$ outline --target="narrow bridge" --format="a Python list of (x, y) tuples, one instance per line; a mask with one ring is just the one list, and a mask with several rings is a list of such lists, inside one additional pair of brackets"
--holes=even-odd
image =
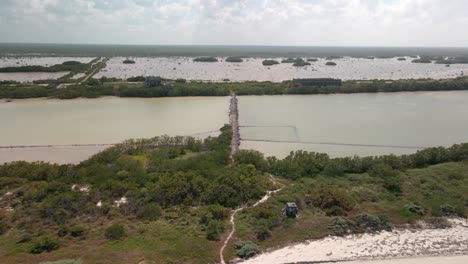
[(234, 155), (239, 149), (240, 144), (239, 123), (238, 101), (238, 100), (234, 92), (231, 92), (231, 95), (229, 111), (229, 119), (231, 127), (233, 132), (232, 136), (231, 145), (230, 159), (232, 164), (234, 161)]

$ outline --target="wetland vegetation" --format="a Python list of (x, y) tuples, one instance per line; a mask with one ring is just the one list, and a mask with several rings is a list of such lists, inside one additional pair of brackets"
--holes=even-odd
[(279, 64), (279, 62), (275, 60), (263, 60), (262, 64), (265, 66), (269, 66), (277, 64)]
[(225, 61), (228, 62), (243, 62), (243, 59), (240, 57), (227, 57)]
[(194, 62), (218, 62), (218, 59), (215, 57), (198, 57), (194, 59)]
[(56, 90), (53, 82), (48, 86), (43, 86), (31, 84), (20, 84), (8, 82), (0, 86), (0, 98), (12, 99), (48, 97), (63, 99), (69, 99), (82, 97), (93, 98), (104, 96), (135, 97), (168, 97), (191, 96), (227, 96), (232, 91), (239, 95), (272, 95), (295, 94), (331, 94), (342, 93), (346, 94), (355, 93), (399, 92), (422, 91), (435, 91), (468, 90), (468, 77), (445, 80), (413, 80), (383, 81), (374, 80), (364, 81), (345, 81), (340, 85), (303, 85), (290, 80), (281, 83), (263, 82), (229, 82), (209, 83), (196, 81), (174, 80), (164, 80), (165, 86), (146, 87), (143, 82), (149, 77), (130, 77), (128, 82), (110, 78), (92, 79), (81, 84), (73, 84)]

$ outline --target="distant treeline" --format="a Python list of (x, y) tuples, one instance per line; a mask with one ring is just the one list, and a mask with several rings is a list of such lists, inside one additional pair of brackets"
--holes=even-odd
[(410, 80), (388, 81), (349, 81), (343, 82), (341, 86), (327, 85), (329, 86), (309, 86), (303, 85), (290, 81), (279, 83), (261, 82), (222, 83), (186, 82), (181, 80), (173, 81), (165, 80), (170, 84), (170, 88), (166, 87), (151, 87), (137, 86), (124, 83), (115, 84), (93, 80), (93, 85), (88, 84), (74, 85), (59, 89), (49, 88), (38, 86), (30, 86), (26, 87), (16, 86), (6, 86), (0, 87), (0, 98), (23, 98), (50, 97), (64, 99), (69, 99), (81, 97), (93, 98), (103, 96), (136, 97), (168, 97), (191, 96), (228, 96), (232, 90), (239, 95), (269, 95), (302, 94), (368, 93), (387, 92), (435, 91), (468, 90), (468, 78), (458, 78), (447, 80)]
[(285, 57), (314, 57), (347, 56), (365, 58), (372, 56), (379, 58), (387, 58), (409, 56), (445, 56), (449, 57), (464, 56), (468, 55), (468, 48), (437, 48), (405, 47), (321, 47), (317, 46), (313, 47), (299, 46), (232, 46), (210, 45), (123, 45), (69, 44), (38, 44), (16, 43), (0, 43), (0, 54), (8, 55), (13, 54), (39, 54), (51, 56), (119, 56), (126, 57), (149, 56), (215, 56), (224, 57), (231, 56), (272, 58)]
[(0, 72), (8, 73), (17, 72), (56, 72), (71, 71), (73, 72), (78, 71), (82, 71), (86, 70), (89, 65), (88, 64), (84, 64), (76, 61), (67, 61), (63, 63), (50, 66), (42, 66), (34, 65), (28, 66), (10, 67), (6, 67), (0, 68)]

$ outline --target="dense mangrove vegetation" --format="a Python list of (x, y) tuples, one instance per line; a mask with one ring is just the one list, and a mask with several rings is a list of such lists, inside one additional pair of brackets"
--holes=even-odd
[(26, 66), (12, 67), (8, 67), (0, 68), (0, 72), (8, 73), (19, 72), (57, 72), (70, 71), (74, 72), (86, 70), (87, 69), (89, 65), (87, 64), (81, 63), (77, 61), (66, 61), (61, 64), (57, 64), (52, 66)]
[(281, 83), (263, 82), (250, 82), (208, 83), (195, 81), (177, 80), (163, 80), (165, 85), (156, 85), (151, 87), (144, 84), (145, 80), (152, 77), (130, 77), (127, 82), (106, 78), (92, 79), (85, 83), (68, 86), (57, 90), (55, 86), (47, 87), (30, 84), (20, 84), (10, 83), (0, 86), (0, 98), (9, 98), (13, 99), (47, 97), (69, 99), (81, 97), (94, 98), (102, 96), (141, 97), (167, 97), (190, 96), (227, 96), (232, 91), (239, 95), (270, 95), (293, 94), (325, 94), (348, 93), (406, 92), (411, 91), (435, 91), (468, 90), (468, 77), (444, 80), (409, 80), (387, 81), (372, 80), (366, 81), (346, 81), (339, 85), (305, 85), (291, 81), (286, 81)]
[(279, 62), (275, 60), (263, 60), (262, 63), (264, 66), (270, 66), (274, 65), (279, 64)]
[(228, 62), (243, 62), (243, 59), (240, 57), (227, 57), (225, 61)]
[(215, 57), (198, 57), (193, 60), (196, 62), (216, 62), (219, 60)]

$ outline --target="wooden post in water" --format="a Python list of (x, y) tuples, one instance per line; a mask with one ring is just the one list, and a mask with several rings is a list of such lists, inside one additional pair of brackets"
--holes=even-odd
[(234, 154), (239, 150), (240, 142), (239, 125), (239, 121), (238, 116), (239, 118), (238, 105), (238, 100), (234, 92), (232, 90), (231, 93), (229, 112), (229, 119), (232, 130), (231, 150), (230, 155), (230, 160), (232, 164), (234, 161)]

